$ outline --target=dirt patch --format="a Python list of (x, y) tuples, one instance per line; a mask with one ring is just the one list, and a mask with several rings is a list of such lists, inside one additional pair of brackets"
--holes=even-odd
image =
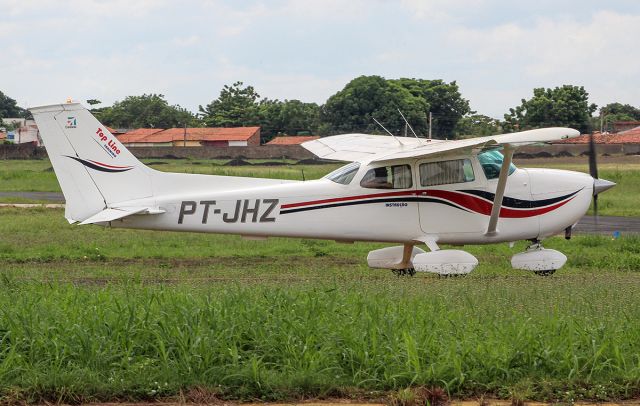
[[(296, 263), (305, 266), (311, 265), (320, 261), (325, 266), (328, 264), (341, 266), (350, 265), (356, 265), (362, 262), (361, 258), (357, 258), (325, 256), (320, 260), (315, 257), (300, 256), (274, 257), (257, 257), (215, 257), (193, 258), (110, 258), (100, 262), (106, 264), (114, 266), (138, 265), (142, 265), (146, 267), (169, 268), (187, 268), (197, 266), (203, 267), (210, 266), (216, 266), (220, 267), (229, 266), (246, 267), (259, 265), (259, 261), (271, 264), (279, 262), (286, 264)], [(88, 260), (79, 259), (75, 260), (60, 260), (46, 261), (47, 266), (55, 267), (76, 264), (86, 264)], [(46, 263), (39, 261), (12, 261), (8, 258), (4, 263), (41, 264)]]
[(288, 163), (279, 161), (266, 161), (268, 162), (264, 162), (256, 164), (256, 165), (261, 166), (282, 166), (289, 165)]
[(235, 158), (223, 165), (226, 166), (250, 166), (253, 165), (249, 162), (241, 158)]
[[(213, 398), (205, 402), (194, 402), (187, 399), (176, 401), (143, 402), (137, 403), (130, 402), (118, 403), (90, 403), (89, 406), (184, 406), (185, 404), (200, 405), (204, 404), (233, 406), (237, 405), (246, 406), (289, 406), (293, 405), (316, 406), (331, 406), (338, 405), (342, 406), (346, 405), (353, 406), (383, 406), (389, 404), (380, 400), (368, 402), (365, 400), (341, 399), (334, 399), (322, 401), (314, 400), (293, 401), (285, 403), (277, 403), (261, 402), (257, 403), (229, 401), (225, 401), (215, 398)], [(513, 406), (515, 401), (511, 400), (487, 399), (483, 398), (482, 399), (462, 400), (452, 400), (447, 403), (450, 406)], [(633, 406), (640, 405), (640, 400), (628, 400), (630, 401), (608, 402), (576, 402), (572, 405), (579, 406)], [(559, 403), (530, 402), (525, 400), (524, 405), (529, 406), (549, 406)]]

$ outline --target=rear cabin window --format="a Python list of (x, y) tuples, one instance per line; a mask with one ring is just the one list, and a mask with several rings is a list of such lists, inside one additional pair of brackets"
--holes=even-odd
[(412, 187), (412, 182), (411, 167), (408, 165), (398, 165), (394, 166), (387, 166), (370, 169), (361, 180), (360, 185), (365, 188), (384, 189), (404, 189)]
[(339, 184), (348, 185), (359, 170), (360, 164), (356, 162), (343, 166), (325, 176), (328, 179)]
[(461, 159), (457, 160), (453, 160), (424, 163), (419, 165), (420, 182), (421, 186), (433, 186), (437, 185), (470, 182), (475, 180), (473, 168), (470, 159)]

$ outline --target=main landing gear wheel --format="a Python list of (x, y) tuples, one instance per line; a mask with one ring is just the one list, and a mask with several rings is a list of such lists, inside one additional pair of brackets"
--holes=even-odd
[(399, 277), (404, 276), (414, 276), (416, 272), (414, 268), (406, 268), (402, 269), (392, 269), (390, 270), (394, 273), (393, 274)]

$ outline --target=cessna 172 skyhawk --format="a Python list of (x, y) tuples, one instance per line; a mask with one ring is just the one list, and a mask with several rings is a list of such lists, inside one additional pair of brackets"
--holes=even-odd
[[(371, 251), (367, 257), (370, 267), (392, 269), (398, 273), (431, 272), (441, 274), (463, 274), (471, 272), (479, 261), (471, 254), (457, 249), (440, 249), (439, 244), (465, 245), (529, 240), (533, 244), (525, 251), (512, 257), (513, 268), (550, 274), (564, 265), (567, 257), (558, 251), (542, 248), (540, 240), (570, 229), (586, 212), (593, 196), (615, 185), (582, 173), (557, 170), (516, 168), (511, 162), (514, 150), (518, 146), (576, 137), (579, 131), (566, 128), (548, 128), (501, 135), (451, 141), (359, 134), (336, 135), (304, 143), (303, 147), (321, 158), (352, 162), (318, 180), (298, 181), (158, 172), (142, 164), (87, 110), (77, 102), (31, 108), (66, 200), (65, 216), (70, 223), (91, 224), (127, 228), (236, 234), (251, 238), (274, 236), (328, 239), (342, 242), (365, 241), (392, 242), (402, 245)], [(426, 244), (428, 252), (416, 246)]]

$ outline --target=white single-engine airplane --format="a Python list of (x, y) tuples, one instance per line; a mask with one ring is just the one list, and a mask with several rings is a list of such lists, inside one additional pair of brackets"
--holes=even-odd
[[(77, 102), (39, 107), (31, 109), (66, 200), (65, 216), (69, 222), (127, 228), (236, 234), (257, 239), (273, 236), (327, 239), (343, 242), (365, 241), (392, 242), (402, 245), (370, 251), (367, 260), (370, 267), (391, 269), (400, 274), (412, 274), (417, 271), (445, 274), (467, 274), (479, 263), (473, 255), (461, 250), (439, 248), (439, 244), (483, 244), (529, 240), (533, 244), (524, 252), (514, 255), (511, 262), (514, 268), (548, 275), (564, 265), (567, 257), (558, 251), (543, 248), (539, 241), (563, 231), (570, 237), (570, 230), (586, 212), (593, 196), (616, 184), (581, 173), (561, 170), (516, 168), (511, 162), (514, 150), (518, 146), (576, 137), (580, 132), (567, 128), (547, 128), (494, 136), (448, 141), (360, 134), (337, 135), (303, 143), (303, 147), (321, 158), (352, 162), (318, 180), (298, 181), (158, 172), (146, 166), (133, 156), (91, 113)], [(426, 243), (429, 253), (418, 247)]]

